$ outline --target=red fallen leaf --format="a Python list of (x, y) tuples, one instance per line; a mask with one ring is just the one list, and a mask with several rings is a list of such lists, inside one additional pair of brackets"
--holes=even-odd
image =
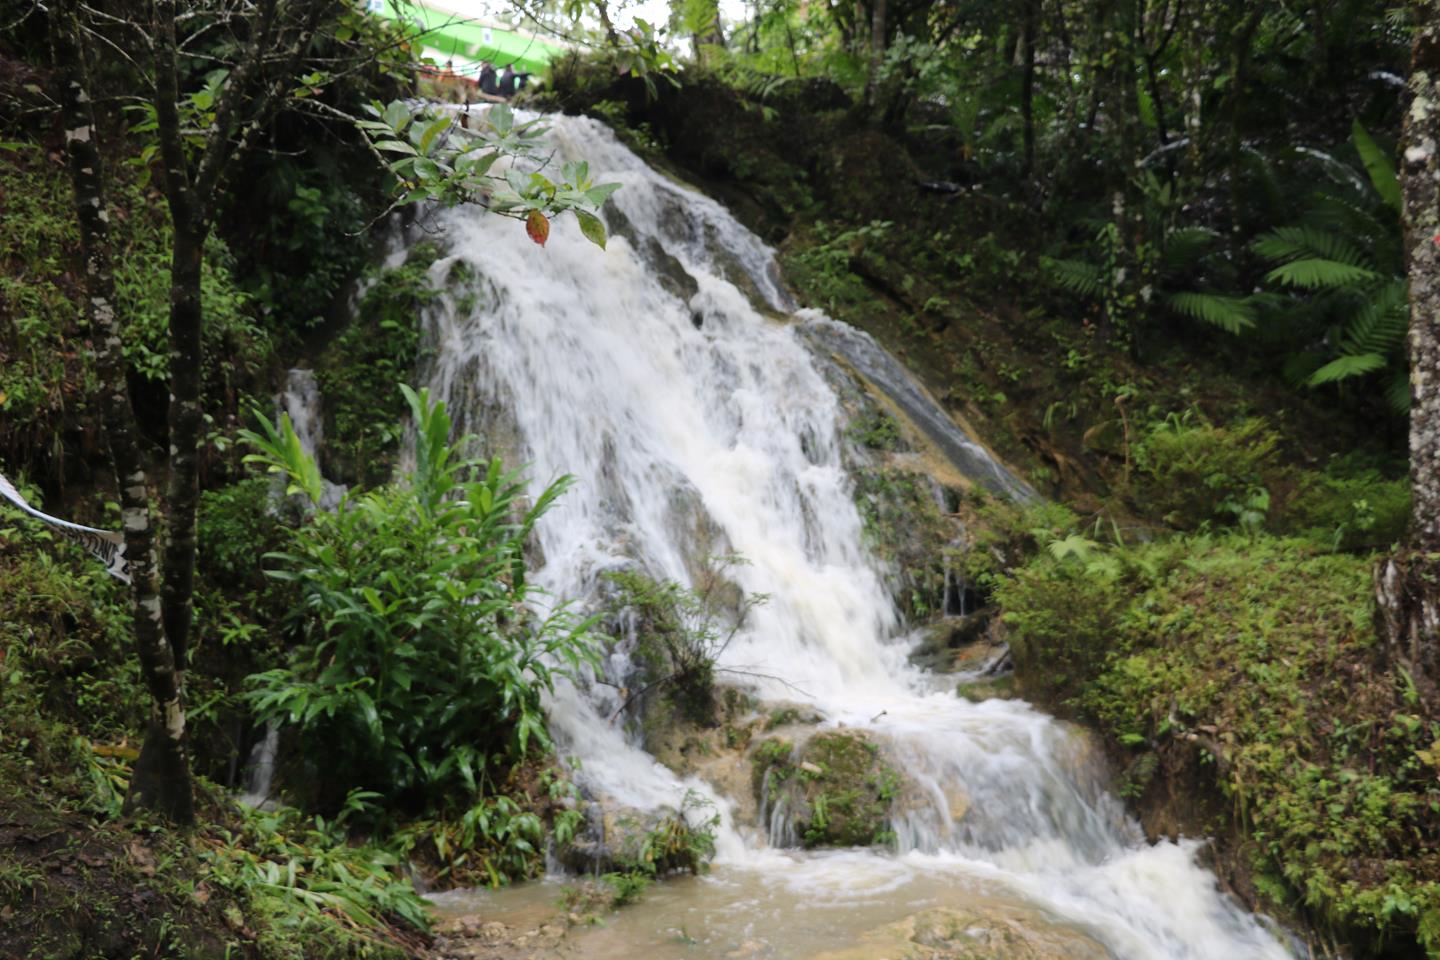
[(531, 210), (526, 219), (526, 231), (530, 238), (539, 245), (544, 246), (548, 238), (549, 230), (549, 221), (540, 210)]

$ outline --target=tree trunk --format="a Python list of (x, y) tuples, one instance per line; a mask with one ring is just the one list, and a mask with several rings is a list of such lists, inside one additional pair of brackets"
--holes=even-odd
[(871, 30), (869, 58), (869, 74), (865, 96), (867, 106), (874, 104), (879, 80), (880, 71), (886, 46), (886, 0), (871, 0)]
[(1414, 532), (1411, 547), (1381, 562), (1374, 573), (1382, 639), (1389, 658), (1409, 672), (1424, 697), (1435, 698), (1440, 677), (1440, 181), (1440, 157), (1436, 157), (1440, 136), (1440, 0), (1420, 0), (1413, 4), (1416, 26), (1407, 96), (1400, 169), (1410, 300), (1409, 360), (1411, 373), (1410, 466), (1414, 506)]
[(1023, 35), (1023, 71), (1021, 89), (1021, 109), (1023, 125), (1023, 170), (1027, 180), (1032, 174), (1034, 165), (1035, 139), (1033, 108), (1033, 97), (1036, 66), (1036, 33), (1038, 26), (1040, 0), (1025, 0)]
[(63, 84), (66, 134), (84, 264), (86, 318), (96, 347), (106, 436), (121, 502), (127, 561), (132, 581), (132, 601), (137, 654), (152, 701), (151, 717), (142, 753), (133, 775), (125, 809), (151, 809), (178, 823), (191, 823), (194, 818), (193, 792), (184, 740), (185, 718), (176, 663), (164, 629), (155, 582), (154, 539), (148, 492), (121, 347), (121, 325), (115, 311), (113, 274), (109, 257), (108, 215), (104, 202), (104, 180), (75, 0), (59, 0), (54, 26), (55, 62)]
[(1400, 174), (1404, 204), (1404, 221), (1411, 314), (1409, 341), (1412, 399), (1410, 418), (1411, 475), (1414, 499), (1416, 547), (1425, 552), (1440, 553), (1440, 190), (1437, 145), (1440, 141), (1440, 0), (1424, 0), (1415, 6), (1419, 15), (1409, 82)]
[[(173, 226), (169, 324), (169, 469), (166, 492), (166, 539), (162, 581), (163, 619), (177, 669), (182, 676), (187, 664), (188, 642), (193, 613), (193, 588), (196, 547), (196, 512), (198, 501), (198, 447), (204, 419), (200, 404), (202, 375), (201, 327), (203, 320), (201, 296), (201, 268), (207, 226), (191, 184), (181, 133), (176, 52), (178, 45), (175, 22), (177, 12), (173, 0), (156, 4), (155, 53), (155, 105), (167, 201)], [(230, 81), (244, 84), (247, 72), (243, 64)], [(217, 110), (217, 128), (231, 122)]]

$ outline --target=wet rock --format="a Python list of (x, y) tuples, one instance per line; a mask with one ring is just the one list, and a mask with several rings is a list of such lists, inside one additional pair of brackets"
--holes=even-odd
[(957, 685), (956, 694), (975, 703), (990, 699), (1012, 699), (1017, 696), (1015, 678), (1013, 674), (997, 677), (963, 681)]
[(867, 846), (890, 841), (890, 813), (907, 783), (901, 773), (881, 758), (879, 746), (864, 731), (838, 730), (817, 732), (795, 749), (787, 739), (773, 738), (761, 742), (752, 753), (752, 780), (774, 844), (789, 846)]
[(664, 808), (656, 811), (644, 811), (627, 807), (604, 808), (596, 802), (587, 811), (587, 829), (569, 844), (557, 851), (557, 858), (571, 873), (592, 875), (641, 869), (661, 875), (680, 870), (697, 871), (702, 865), (695, 859), (696, 849), (686, 837), (697, 825), (698, 815)]
[(999, 960), (1099, 960), (1110, 956), (1103, 946), (1082, 932), (1066, 928), (1039, 915), (1016, 908), (978, 910), (945, 907), (926, 910), (864, 935), (862, 944), (817, 955), (813, 960)]
[(992, 608), (982, 608), (974, 613), (961, 617), (949, 617), (923, 628), (921, 639), (911, 654), (911, 660), (918, 665), (937, 672), (982, 671), (1004, 651), (1004, 644), (994, 637), (991, 630), (994, 612)]

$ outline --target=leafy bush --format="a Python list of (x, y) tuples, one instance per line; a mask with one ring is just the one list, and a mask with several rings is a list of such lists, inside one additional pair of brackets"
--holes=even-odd
[(1112, 741), (1131, 750), (1135, 770), (1154, 752), (1174, 788), (1185, 770), (1222, 796), (1217, 819), (1195, 828), (1223, 835), (1239, 831), (1254, 851), (1255, 882), (1280, 909), (1300, 904), (1322, 923), (1370, 932), (1381, 939), (1408, 934), (1440, 947), (1440, 866), (1417, 840), (1440, 830), (1440, 782), (1436, 779), (1440, 723), (1426, 716), (1413, 682), (1402, 671), (1376, 663), (1369, 558), (1321, 553), (1308, 541), (1256, 537), (1196, 537), (1125, 547), (1043, 552), (1006, 579), (997, 591), (1025, 692), (1043, 701), (1060, 701), (1095, 721)]
[[(301, 602), (293, 617), (304, 639), (289, 666), (253, 676), (251, 699), (261, 718), (293, 725), (304, 756), (324, 766), (323, 783), (331, 805), (352, 788), (384, 791), (398, 810), (414, 814), (472, 806), (473, 798), (530, 751), (549, 746), (539, 697), (553, 686), (555, 674), (594, 657), (586, 623), (576, 623), (564, 608), (543, 617), (533, 612), (523, 550), (534, 524), (570, 483), (566, 477), (548, 487), (527, 510), (522, 508), (523, 484), (497, 461), (464, 460), (449, 439), (451, 422), (442, 404), (402, 386), (416, 426), (415, 469), (402, 482), (348, 499), (333, 513), (319, 513), (296, 532), (291, 552), (279, 555), (274, 576), (296, 582)], [(245, 436), (271, 468), (297, 477), (310, 469), (302, 451), (281, 448), (256, 433)]]
[(715, 724), (716, 703), (714, 687), (717, 661), (744, 624), (750, 610), (768, 599), (763, 595), (744, 596), (736, 586), (724, 578), (723, 569), (742, 561), (735, 557), (725, 557), (708, 569), (697, 591), (671, 581), (658, 582), (635, 570), (613, 571), (604, 576), (617, 587), (619, 612), (632, 614), (636, 658), (645, 671), (642, 685), (631, 699), (640, 698), (652, 690), (661, 692), (686, 720), (703, 725)]
[[(9, 506), (8, 501), (0, 505), (0, 699), (14, 705), (22, 699), (50, 716), (65, 716), (79, 734), (108, 742), (119, 740), (142, 726), (145, 695), (133, 653), (125, 588), (78, 546), (56, 536), (53, 531)], [(40, 501), (33, 491), (25, 491), (35, 504)]]
[(392, 385), (412, 377), (420, 353), (420, 311), (440, 293), (432, 286), (428, 271), (440, 253), (434, 244), (416, 244), (400, 266), (375, 272), (361, 299), (357, 318), (327, 347), (316, 372), (325, 400), (327, 463), (342, 480), (381, 482), (389, 477), (389, 458), (401, 436), (405, 404)]
[(1381, 548), (1400, 540), (1405, 533), (1411, 517), (1411, 494), (1409, 480), (1385, 480), (1376, 471), (1366, 470), (1351, 474), (1307, 471), (1300, 473), (1294, 490), (1285, 501), (1282, 519), (1287, 530), (1310, 537), (1333, 550)]
[(1133, 449), (1134, 460), (1141, 477), (1140, 498), (1175, 527), (1192, 530), (1208, 522), (1233, 518), (1248, 527), (1258, 527), (1268, 507), (1265, 473), (1272, 467), (1279, 438), (1262, 418), (1245, 419), (1227, 427), (1219, 427), (1187, 414), (1173, 415), (1154, 425)]
[(403, 863), (393, 852), (373, 844), (350, 845), (346, 837), (347, 814), (364, 809), (363, 796), (352, 794), (340, 816), (328, 823), (323, 817), (304, 818), (296, 810), (283, 808), (274, 812), (239, 808), (243, 818), (237, 830), (220, 830), (220, 841), (203, 854), (212, 867), (207, 877), (218, 886), (247, 894), (261, 913), (280, 926), (306, 925), (320, 943), (327, 926), (342, 922), (365, 930), (401, 923), (424, 931), (429, 930), (429, 908), (405, 874)]

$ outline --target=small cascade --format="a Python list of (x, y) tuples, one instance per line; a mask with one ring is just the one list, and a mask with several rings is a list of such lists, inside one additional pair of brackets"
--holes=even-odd
[[(710, 800), (721, 816), (715, 883), (797, 890), (809, 883), (824, 902), (886, 904), (897, 919), (923, 890), (964, 888), (1063, 926), (1117, 958), (1217, 960), (1290, 957), (1287, 948), (1218, 890), (1215, 877), (1195, 863), (1196, 843), (1150, 845), (1107, 788), (1104, 762), (1078, 732), (1019, 701), (968, 702), (909, 662), (910, 632), (886, 586), (886, 571), (866, 548), (845, 451), (846, 410), (823, 368), (838, 363), (917, 424), (943, 469), (998, 495), (1029, 501), (1035, 494), (953, 421), (902, 366), (866, 335), (811, 310), (796, 311), (778, 281), (773, 254), (716, 202), (653, 171), (593, 119), (556, 116), (548, 119), (556, 161), (585, 158), (602, 179), (623, 185), (604, 210), (612, 238), (604, 252), (583, 239), (571, 218), (557, 219), (545, 248), (529, 243), (510, 220), (460, 208), (435, 213), (449, 252), (431, 268), (440, 282), (461, 262), (484, 290), (452, 291), (427, 310), (428, 382), (472, 432), (507, 438), (537, 486), (569, 473), (580, 480), (537, 527), (541, 565), (534, 577), (556, 597), (601, 603), (605, 571), (631, 568), (690, 585), (710, 555), (738, 552), (747, 562), (726, 572), (746, 595), (767, 594), (722, 658), (760, 700), (802, 700), (823, 718), (820, 731), (860, 730), (908, 780), (907, 796), (893, 819), (894, 846), (836, 854), (801, 854), (786, 809), (765, 808), (758, 831), (738, 826), (729, 798), (698, 778), (679, 778), (650, 757), (613, 717), (621, 703), (616, 687), (594, 682), (564, 683), (548, 704), (561, 755), (580, 759), (576, 778), (602, 804), (645, 810), (676, 808), (691, 790)], [(616, 651), (603, 678), (619, 684), (628, 668), (624, 647)]]
[[(282, 412), (288, 415), (302, 447), (323, 468), (324, 435), (323, 431), (322, 398), (319, 384), (312, 370), (296, 368), (288, 371), (277, 405)], [(324, 488), (318, 509), (333, 510), (347, 492), (347, 486), (322, 480)]]
[(277, 723), (271, 722), (266, 725), (264, 736), (253, 745), (247, 762), (244, 791), (238, 797), (239, 802), (253, 808), (261, 807), (270, 801), (279, 743), (279, 727)]

